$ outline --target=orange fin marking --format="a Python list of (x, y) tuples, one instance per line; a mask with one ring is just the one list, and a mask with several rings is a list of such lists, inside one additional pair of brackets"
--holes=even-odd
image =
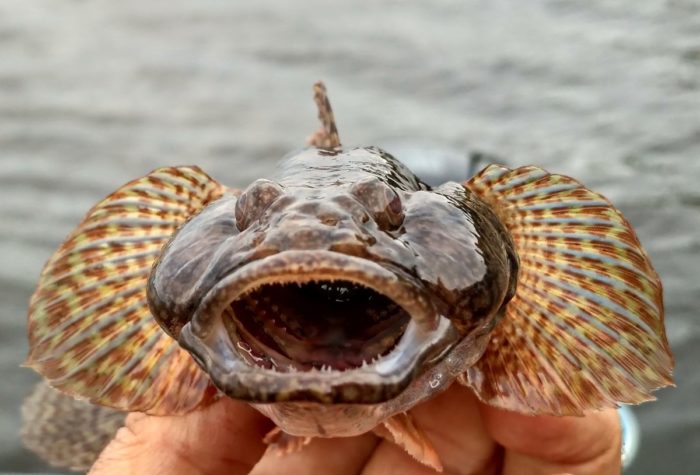
[(432, 444), (422, 431), (415, 426), (411, 417), (408, 413), (399, 413), (386, 420), (383, 424), (374, 429), (375, 434), (382, 437), (391, 442), (396, 444), (402, 448), (417, 461), (439, 472), (443, 472), (443, 466), (441, 461), (437, 452)]
[(268, 445), (268, 449), (278, 456), (281, 456), (296, 452), (300, 450), (311, 442), (312, 437), (294, 436), (286, 433), (277, 426), (264, 436), (263, 442)]
[(28, 327), (30, 351), (26, 364), (42, 374), (50, 385), (68, 395), (125, 411), (142, 411), (154, 414), (177, 414), (187, 412), (211, 400), (216, 394), (207, 376), (178, 344), (162, 331), (150, 314), (146, 298), (146, 286), (150, 271), (162, 248), (182, 223), (225, 192), (225, 188), (196, 167), (160, 168), (123, 186), (91, 209), (83, 220), (47, 262), (30, 302)]
[(483, 402), (503, 408), (527, 413), (572, 415), (625, 403), (634, 404), (653, 399), (651, 391), (672, 383), (671, 375), (673, 363), (665, 333), (661, 283), (631, 226), (606, 198), (587, 189), (575, 180), (534, 167), (523, 167), (513, 170), (492, 164), (464, 185), (492, 206), (510, 232), (520, 260), (518, 287), (515, 297), (507, 305), (504, 316), (495, 329), (483, 357), (459, 379), (472, 387)]

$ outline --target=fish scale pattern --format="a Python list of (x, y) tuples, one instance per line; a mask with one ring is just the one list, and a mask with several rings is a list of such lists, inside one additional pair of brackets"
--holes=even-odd
[(99, 454), (124, 424), (127, 413), (77, 400), (50, 388), (42, 381), (24, 402), (22, 408), (24, 421), (32, 421), (23, 425), (21, 432), (22, 440), (25, 445), (53, 465), (59, 467), (68, 467), (73, 470), (85, 472), (89, 470)]
[(490, 204), (500, 216), (511, 234), (520, 260), (518, 287), (480, 360), (461, 376), (461, 381), (471, 386), (485, 403), (529, 414), (579, 415), (588, 410), (615, 406), (621, 403), (640, 403), (653, 398), (650, 391), (671, 384), (673, 363), (664, 330), (662, 289), (660, 281), (631, 226), (617, 209), (603, 196), (587, 189), (575, 180), (534, 167), (506, 168), (492, 164), (464, 185)]
[(225, 192), (225, 188), (196, 167), (172, 167), (159, 169), (120, 188), (91, 209), (77, 228), (51, 257), (41, 274), (37, 289), (31, 299), (29, 313), (29, 334), (30, 352), (26, 364), (41, 373), (52, 387), (72, 396), (117, 409), (162, 414), (184, 413), (203, 403), (214, 394), (207, 376), (178, 344), (162, 331), (149, 312), (146, 296), (147, 281), (152, 267), (164, 246), (181, 224)]

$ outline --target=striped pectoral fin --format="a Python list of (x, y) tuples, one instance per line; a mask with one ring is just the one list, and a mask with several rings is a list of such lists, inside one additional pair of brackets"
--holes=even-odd
[(652, 390), (672, 384), (673, 361), (665, 334), (661, 283), (631, 226), (606, 198), (587, 189), (573, 179), (532, 167), (511, 170), (500, 166), (490, 166), (466, 183), (466, 187), (490, 204), (502, 219), (512, 236), (520, 261), (517, 295), (507, 304), (504, 316), (495, 329), (483, 357), (460, 378), (473, 388), (483, 401), (492, 405), (525, 413), (574, 414), (624, 403), (633, 404), (653, 399)]
[(196, 167), (161, 168), (122, 187), (92, 208), (77, 228), (51, 257), (41, 274), (38, 286), (31, 299), (28, 322), (30, 352), (25, 364), (43, 375), (51, 386), (69, 395), (122, 410), (164, 414), (184, 413), (210, 400), (215, 393), (208, 377), (184, 350), (160, 328), (150, 314), (146, 297), (147, 282), (151, 268), (164, 246), (182, 223), (225, 192), (225, 188)]

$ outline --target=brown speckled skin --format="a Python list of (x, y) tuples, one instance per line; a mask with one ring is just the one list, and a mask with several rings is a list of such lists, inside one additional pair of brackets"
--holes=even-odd
[[(162, 327), (188, 349), (224, 394), (252, 402), (288, 433), (300, 435), (349, 435), (370, 430), (383, 419), (409, 408), (443, 388), (482, 355), (488, 335), (515, 291), (518, 263), (510, 237), (492, 209), (459, 183), (448, 183), (431, 190), (398, 161), (378, 148), (358, 148), (343, 152), (309, 148), (283, 160), (273, 181), (257, 180), (241, 193), (230, 193), (208, 206), (182, 227), (167, 246), (151, 275), (148, 291), (149, 308)], [(416, 323), (417, 341), (427, 348), (407, 348), (410, 368), (384, 366), (382, 374), (365, 369), (329, 373), (319, 371), (278, 373), (247, 364), (236, 350), (224, 326), (222, 309), (232, 301), (232, 287), (248, 288), (259, 282), (347, 279), (363, 283), (399, 302)]]

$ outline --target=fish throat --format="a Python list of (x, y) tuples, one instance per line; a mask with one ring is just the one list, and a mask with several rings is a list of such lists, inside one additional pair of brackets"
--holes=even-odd
[(269, 369), (307, 371), (312, 369), (345, 370), (361, 367), (390, 352), (404, 333), (411, 319), (409, 313), (390, 298), (363, 284), (344, 280), (320, 280), (308, 282), (266, 283), (252, 289), (234, 299), (224, 311), (224, 323), (241, 356), (249, 363)]

